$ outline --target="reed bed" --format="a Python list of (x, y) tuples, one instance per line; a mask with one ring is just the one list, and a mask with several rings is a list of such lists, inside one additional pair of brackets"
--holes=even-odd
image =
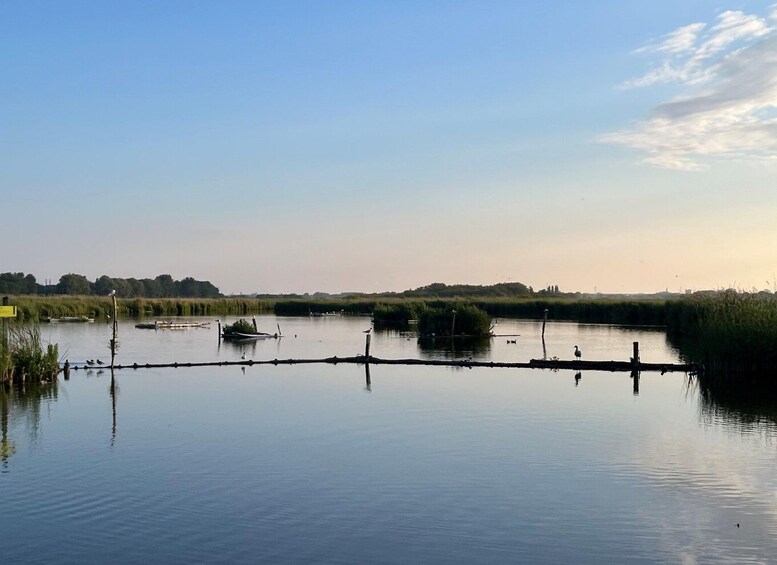
[(706, 374), (715, 378), (725, 375), (749, 375), (762, 383), (777, 384), (777, 295), (770, 293), (750, 293), (729, 290), (715, 293), (697, 294), (667, 306), (668, 335), (687, 359), (704, 366)]
[[(119, 315), (127, 317), (162, 316), (227, 315), (245, 315), (272, 311), (272, 302), (250, 298), (135, 298), (125, 299), (120, 297), (117, 301)], [(111, 299), (107, 297), (85, 296), (29, 296), (14, 297), (19, 320), (35, 320), (68, 316), (86, 316), (98, 318), (103, 317), (113, 309)]]
[(0, 382), (39, 382), (54, 379), (59, 371), (58, 345), (54, 344), (42, 344), (39, 328), (36, 324), (15, 323), (9, 327), (7, 339), (0, 340)]

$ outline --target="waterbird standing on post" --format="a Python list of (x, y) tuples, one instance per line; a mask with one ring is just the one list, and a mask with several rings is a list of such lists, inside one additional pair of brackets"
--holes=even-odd
[(116, 294), (116, 290), (114, 289), (112, 289), (107, 296), (110, 297), (115, 295)]
[(574, 348), (575, 349), (574, 354), (576, 358), (577, 359), (581, 359), (582, 355), (582, 353), (580, 349), (579, 349), (577, 345), (575, 345)]

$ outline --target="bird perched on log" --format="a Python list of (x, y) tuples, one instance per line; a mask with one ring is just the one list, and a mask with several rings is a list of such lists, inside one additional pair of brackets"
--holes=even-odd
[(372, 328), (371, 326), (369, 329), (365, 330), (363, 330), (363, 333), (368, 334), (371, 332)]
[(90, 366), (95, 364), (95, 361), (93, 360), (87, 360), (86, 363), (87, 365), (91, 365)]
[(109, 292), (108, 296), (110, 297), (115, 295), (117, 290), (113, 289)]
[(104, 362), (98, 359), (97, 358), (96, 363), (99, 365), (103, 365), (104, 363)]
[(244, 351), (241, 356), (241, 360), (245, 360), (246, 359), (246, 355)]
[(577, 359), (581, 359), (582, 355), (582, 351), (579, 349), (577, 345), (575, 345), (574, 348), (575, 349), (574, 354), (576, 358)]

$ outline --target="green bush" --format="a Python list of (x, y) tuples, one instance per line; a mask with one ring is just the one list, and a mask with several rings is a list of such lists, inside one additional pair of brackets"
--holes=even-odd
[(453, 335), (462, 336), (473, 336), (482, 337), (491, 335), (491, 317), (487, 312), (473, 305), (463, 304), (457, 304), (455, 308), (429, 308), (421, 313), (418, 320), (418, 327), (419, 335), (426, 336), (449, 336)]

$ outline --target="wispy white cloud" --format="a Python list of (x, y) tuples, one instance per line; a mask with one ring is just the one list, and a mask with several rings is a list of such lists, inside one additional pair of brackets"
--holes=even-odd
[[(647, 73), (622, 85), (626, 88), (645, 87), (661, 83), (676, 83), (680, 89), (675, 98), (656, 107), (648, 117), (626, 129), (610, 133), (602, 137), (602, 141), (632, 147), (648, 153), (643, 162), (661, 167), (685, 170), (701, 170), (707, 167), (704, 162), (710, 158), (777, 160), (777, 32), (765, 18), (736, 11), (727, 11), (720, 14), (713, 26), (697, 23), (682, 27), (637, 50), (639, 54), (657, 55), (661, 58)], [(768, 18), (777, 21), (777, 4)]]

